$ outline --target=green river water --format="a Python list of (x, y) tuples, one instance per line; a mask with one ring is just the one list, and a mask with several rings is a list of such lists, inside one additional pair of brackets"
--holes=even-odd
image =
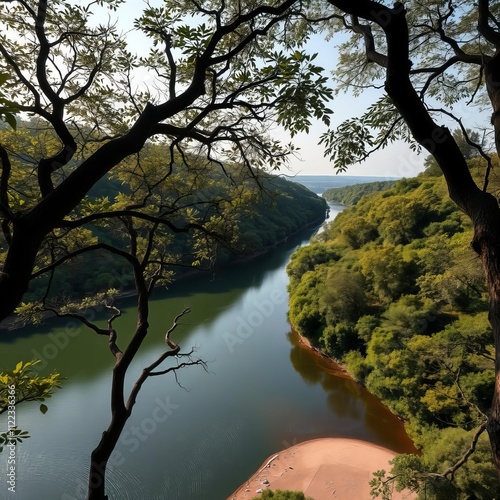
[[(208, 362), (208, 372), (197, 366), (184, 369), (178, 374), (178, 382), (171, 376), (151, 378), (143, 388), (109, 466), (108, 492), (112, 500), (224, 500), (253, 473), (267, 456), (295, 443), (323, 436), (358, 438), (401, 452), (413, 449), (401, 423), (358, 384), (339, 374), (331, 362), (304, 347), (294, 335), (287, 320), (286, 265), (297, 246), (307, 242), (312, 233), (306, 231), (269, 253), (249, 263), (236, 265), (215, 273), (187, 278), (156, 294), (151, 303), (150, 333), (130, 371), (129, 380), (131, 385), (142, 368), (155, 360), (163, 350), (163, 336), (174, 316), (187, 306), (192, 309), (175, 333), (175, 339), (185, 351), (196, 346), (198, 356)], [(36, 404), (20, 405), (17, 411), (17, 424), (32, 435), (17, 448), (17, 485), (15, 494), (9, 494), (5, 481), (7, 466), (5, 454), (0, 455), (0, 497), (21, 500), (71, 500), (84, 499), (90, 454), (110, 420), (109, 397), (113, 359), (108, 350), (106, 339), (65, 320), (35, 329), (15, 331), (2, 336), (0, 367), (12, 368), (17, 361), (40, 357), (47, 372), (57, 370), (68, 379), (48, 403), (49, 410), (45, 416), (40, 413)], [(115, 324), (122, 346), (133, 330), (135, 315), (133, 298), (122, 302), (124, 314)]]

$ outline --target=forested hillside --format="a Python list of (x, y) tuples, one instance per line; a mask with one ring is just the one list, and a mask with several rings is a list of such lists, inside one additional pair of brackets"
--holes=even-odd
[(367, 194), (374, 192), (382, 191), (393, 187), (397, 180), (388, 180), (386, 181), (378, 181), (360, 184), (357, 184), (328, 189), (321, 195), (328, 201), (343, 204), (348, 206), (356, 204), (361, 198)]
[[(325, 201), (300, 184), (275, 176), (261, 174), (259, 181), (260, 187), (247, 179), (244, 184), (247, 189), (240, 200), (234, 199), (234, 207), (230, 215), (226, 213), (226, 220), (230, 219), (226, 228), (227, 240), (215, 247), (199, 248), (199, 243), (188, 233), (165, 232), (164, 241), (172, 262), (170, 280), (174, 280), (186, 273), (195, 269), (203, 270), (226, 264), (239, 258), (246, 257), (262, 252), (277, 244), (295, 232), (313, 223), (319, 224), (324, 220), (327, 206)], [(54, 277), (54, 287), (61, 292), (77, 297), (83, 295), (86, 290), (103, 291), (110, 287), (126, 289), (133, 284), (133, 277), (125, 261), (111, 254), (103, 254), (97, 261), (90, 255), (77, 259), (69, 265), (64, 272), (57, 273)], [(229, 199), (233, 194), (233, 188), (226, 178), (217, 174), (214, 168), (211, 185), (207, 184), (207, 190), (211, 190), (210, 196), (216, 196)], [(100, 196), (88, 202), (95, 205), (108, 205), (119, 200), (128, 187), (121, 185), (118, 192), (110, 193), (106, 185), (110, 187), (116, 185), (109, 179), (100, 189)], [(120, 246), (124, 237), (119, 231), (96, 225), (92, 229), (92, 236), (98, 241)], [(37, 295), (37, 289), (44, 290), (45, 284), (40, 281), (37, 286), (32, 287), (32, 296)], [(181, 197), (178, 190), (174, 187), (175, 197)], [(197, 197), (203, 198), (203, 193), (198, 192)], [(174, 181), (182, 183), (182, 177)]]
[[(161, 145), (149, 144), (138, 157), (125, 163), (112, 175), (107, 175), (95, 185), (73, 217), (89, 221), (77, 231), (71, 231), (70, 222), (67, 229), (54, 231), (44, 250), (64, 263), (63, 267), (33, 280), (24, 301), (35, 301), (43, 297), (50, 282), (51, 296), (64, 296), (66, 301), (110, 289), (124, 290), (133, 284), (132, 269), (120, 253), (130, 242), (130, 229), (127, 214), (131, 208), (145, 208), (145, 218), (133, 229), (137, 234), (139, 250), (147, 252), (148, 239), (152, 238), (152, 229), (147, 225), (148, 207), (156, 207), (171, 216), (169, 224), (154, 229), (156, 261), (165, 263), (162, 282), (168, 283), (188, 271), (211, 268), (241, 257), (264, 251), (310, 223), (321, 223), (325, 217), (327, 205), (325, 201), (300, 184), (245, 166), (234, 164), (219, 165), (214, 162), (201, 161), (188, 155), (171, 164), (169, 176), (165, 176), (162, 169), (169, 159)], [(21, 121), (17, 130), (0, 129), (0, 142), (13, 148), (20, 144), (26, 153), (12, 162), (11, 185), (16, 188), (9, 203), (22, 211), (28, 211), (38, 199), (34, 191), (33, 158), (37, 153), (36, 141), (41, 142), (48, 151), (56, 150), (55, 138), (36, 124)], [(106, 245), (114, 251), (78, 253), (83, 245), (91, 245), (96, 248)], [(6, 258), (7, 246), (0, 236), (0, 263)], [(210, 240), (195, 232), (203, 224), (208, 232), (214, 235)], [(113, 222), (104, 215), (120, 210), (124, 215)], [(70, 168), (76, 168), (79, 163), (76, 159)], [(73, 258), (65, 260), (67, 255), (74, 253)], [(189, 169), (183, 162), (189, 162)]]
[[(470, 247), (472, 228), (468, 218), (449, 201), (444, 177), (422, 177), (398, 181), (391, 189), (364, 197), (355, 205), (342, 212), (313, 243), (295, 253), (288, 267), (290, 279), (290, 321), (297, 330), (325, 352), (344, 363), (352, 375), (365, 385), (405, 421), (409, 435), (423, 452), (422, 456), (401, 455), (396, 459), (393, 471), (400, 486), (418, 488), (423, 499), (475, 498), (485, 499), (498, 498), (500, 491), (486, 433), (482, 433), (476, 445), (473, 438), (483, 429), (490, 406), (494, 380), (494, 355), (493, 340), (487, 312), (488, 302), (479, 260)], [(471, 445), (476, 448), (460, 468), (446, 470), (462, 458)], [(473, 171), (482, 163), (476, 158), (471, 165)], [(493, 193), (498, 187), (491, 183), (490, 188)]]

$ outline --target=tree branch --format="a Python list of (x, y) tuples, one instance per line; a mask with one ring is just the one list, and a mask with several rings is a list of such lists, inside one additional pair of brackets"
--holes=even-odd
[(65, 262), (87, 252), (102, 249), (114, 254), (118, 255), (126, 259), (130, 263), (134, 265), (135, 261), (131, 255), (126, 252), (119, 249), (103, 242), (92, 245), (76, 250), (65, 255), (56, 261), (42, 268), (35, 272), (31, 276), (31, 280), (46, 273), (60, 266)]
[(459, 460), (440, 475), (444, 478), (448, 478), (450, 475), (452, 481), (456, 472), (459, 468), (465, 464), (471, 455), (475, 452), (478, 440), (482, 433), (486, 430), (487, 422), (484, 422), (478, 429), (475, 434), (471, 443), (470, 447), (460, 460)]
[(53, 313), (57, 317), (61, 318), (66, 317), (76, 319), (81, 322), (90, 329), (99, 335), (109, 335), (109, 330), (107, 329), (100, 328), (96, 325), (85, 318), (82, 314), (74, 313), (62, 313), (56, 309), (51, 307), (44, 307), (44, 310)]
[(108, 326), (108, 332), (109, 336), (108, 341), (108, 345), (112, 354), (115, 357), (117, 364), (123, 356), (123, 352), (119, 348), (116, 343), (117, 337), (117, 331), (113, 328), (113, 324), (114, 320), (121, 316), (121, 310), (120, 310), (112, 305), (106, 305), (106, 307), (114, 312), (111, 318), (109, 318), (107, 322)]
[[(470, 215), (474, 212), (477, 199), (483, 195), (474, 182), (464, 158), (449, 130), (436, 124), (431, 117), (416, 91), (410, 79), (411, 63), (409, 57), (409, 32), (404, 5), (398, 1), (392, 9), (380, 3), (368, 0), (360, 0), (355, 3), (345, 0), (327, 0), (333, 5), (348, 13), (353, 14), (378, 24), (384, 31), (387, 41), (389, 63), (387, 68), (386, 83), (386, 92), (391, 98), (399, 112), (404, 118), (415, 140), (433, 155), (442, 169), (447, 182), (450, 195), (460, 208)], [(468, 192), (469, 196), (463, 196), (463, 192)]]
[(488, 42), (492, 43), (496, 48), (500, 47), (500, 33), (489, 25), (489, 20), (491, 16), (491, 12), (489, 8), (489, 0), (478, 0), (478, 30)]
[(167, 358), (177, 355), (181, 348), (171, 340), (170, 336), (177, 327), (179, 319), (190, 312), (190, 308), (186, 308), (175, 317), (172, 325), (165, 335), (165, 341), (170, 348), (171, 349), (164, 353), (153, 363), (144, 369), (139, 377), (133, 387), (126, 405), (128, 411), (131, 411), (136, 401), (137, 396), (143, 384), (148, 377), (151, 376), (151, 372), (161, 364)]
[(375, 42), (372, 31), (370, 25), (361, 25), (357, 16), (355, 15), (351, 15), (352, 24), (351, 29), (356, 33), (361, 34), (364, 40), (366, 57), (368, 62), (373, 62), (383, 67), (387, 67), (388, 63), (387, 56), (377, 51), (375, 46)]

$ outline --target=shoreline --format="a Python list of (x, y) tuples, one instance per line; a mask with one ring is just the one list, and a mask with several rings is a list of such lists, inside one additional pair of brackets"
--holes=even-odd
[[(288, 239), (298, 234), (302, 231), (308, 230), (318, 230), (327, 218), (319, 218), (310, 222), (271, 245), (266, 246), (257, 251), (247, 254), (236, 254), (234, 259), (221, 265), (218, 269), (223, 269), (231, 266), (244, 264), (252, 261), (280, 246), (288, 241)], [(0, 322), (0, 331), (4, 331), (11, 332), (33, 325), (19, 324), (19, 318), (14, 314), (12, 314)], [(198, 269), (194, 268), (183, 272), (169, 285), (172, 285), (180, 281), (207, 273), (209, 269)], [(135, 297), (137, 293), (135, 289), (126, 289), (119, 292), (115, 299), (117, 300)], [(50, 320), (58, 317), (47, 312), (46, 320)]]
[[(404, 419), (392, 411), (380, 397), (370, 392), (368, 388), (360, 381), (351, 375), (346, 366), (341, 362), (330, 356), (320, 349), (314, 346), (308, 338), (302, 335), (291, 325), (292, 332), (299, 338), (298, 345), (302, 348), (307, 349), (324, 358), (331, 366), (328, 372), (338, 377), (339, 377), (351, 380), (362, 387), (379, 400), (381, 405), (383, 405), (388, 411), (402, 422), (406, 422)], [(419, 453), (417, 449), (415, 449), (417, 453)]]
[[(391, 468), (389, 461), (400, 453), (377, 444), (353, 438), (333, 437), (324, 437), (303, 442), (275, 453), (266, 458), (256, 471), (229, 496), (226, 500), (249, 500), (258, 497), (264, 489), (301, 491), (314, 500), (371, 500), (369, 483), (375, 471), (383, 469), (389, 472)], [(297, 337), (297, 345), (324, 359), (328, 366), (324, 369), (335, 376), (352, 380), (364, 387), (350, 375), (344, 366), (312, 345), (311, 341), (297, 332), (292, 326), (293, 331)], [(413, 500), (418, 497), (410, 491), (397, 492), (392, 486), (391, 500)], [(405, 452), (420, 454), (408, 438), (414, 450)], [(399, 419), (401, 419), (386, 407), (386, 410)], [(384, 402), (379, 402), (385, 407)]]
[[(381, 469), (389, 470), (391, 466), (388, 462), (398, 453), (369, 442), (347, 438), (320, 438), (303, 442), (269, 456), (251, 477), (242, 484), (227, 500), (249, 500), (257, 496), (265, 489), (303, 491), (306, 497), (311, 497), (315, 500), (329, 500), (333, 498), (340, 500), (370, 500), (370, 482), (375, 471)], [(398, 492), (393, 490), (392, 500), (413, 500), (417, 495), (408, 491)]]

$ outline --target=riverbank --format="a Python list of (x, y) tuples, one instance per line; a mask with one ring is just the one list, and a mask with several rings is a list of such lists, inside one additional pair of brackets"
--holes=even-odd
[[(324, 217), (318, 218), (310, 222), (270, 245), (265, 246), (256, 251), (246, 254), (234, 254), (232, 258), (222, 264), (216, 265), (212, 268), (203, 268), (205, 269), (194, 268), (180, 272), (169, 285), (210, 272), (214, 273), (231, 267), (247, 264), (285, 244), (290, 239), (298, 235), (303, 231), (308, 230), (312, 232), (317, 231), (327, 219), (326, 213)], [(14, 331), (29, 326), (14, 313), (0, 322), (0, 331)], [(122, 288), (114, 298), (115, 303), (122, 299), (126, 299), (137, 295), (135, 288)], [(45, 312), (43, 321), (58, 317), (52, 313)], [(81, 313), (86, 312), (83, 309)]]
[[(285, 489), (304, 492), (306, 497), (311, 497), (315, 500), (329, 500), (333, 498), (341, 500), (367, 500), (371, 499), (369, 482), (373, 477), (373, 472), (380, 469), (390, 470), (389, 461), (398, 454), (390, 450), (361, 440), (338, 438), (322, 438), (301, 443), (274, 454), (267, 458), (257, 472), (230, 496), (227, 500), (248, 500), (253, 498), (265, 489)], [(408, 500), (416, 498), (416, 495), (408, 491), (400, 492), (393, 491), (392, 500)]]

